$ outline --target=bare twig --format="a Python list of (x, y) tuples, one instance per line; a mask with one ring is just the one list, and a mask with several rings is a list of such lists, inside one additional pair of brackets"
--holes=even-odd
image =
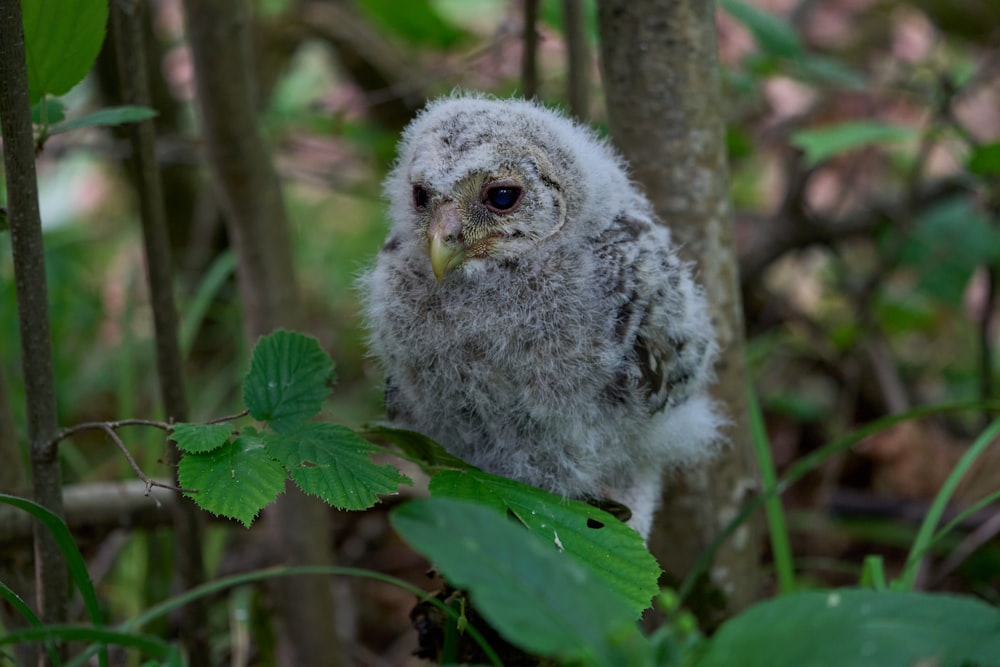
[(249, 414), (249, 410), (244, 410), (235, 414), (216, 418), (209, 420), (204, 423), (208, 424), (214, 424), (223, 423), (236, 420), (246, 416)]
[(157, 481), (149, 477), (143, 472), (129, 452), (127, 447), (109, 422), (102, 424), (98, 424), (98, 428), (107, 434), (119, 449), (133, 470), (137, 477), (145, 483), (147, 488), (147, 496), (153, 487), (159, 487), (183, 493), (195, 493), (197, 490), (187, 489), (182, 489), (177, 486)]

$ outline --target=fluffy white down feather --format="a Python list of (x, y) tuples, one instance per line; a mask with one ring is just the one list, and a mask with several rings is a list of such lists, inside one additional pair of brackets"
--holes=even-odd
[[(573, 498), (617, 500), (632, 509), (631, 526), (647, 537), (665, 469), (692, 466), (717, 450), (720, 416), (706, 393), (717, 349), (703, 294), (692, 278), (691, 268), (677, 257), (668, 229), (656, 221), (650, 203), (629, 180), (623, 160), (588, 129), (531, 102), (458, 95), (431, 102), (403, 133), (397, 162), (384, 185), (393, 224), (375, 266), (360, 278), (372, 353), (387, 372), (387, 409), (394, 424), (426, 433), (456, 455), (485, 470)], [(464, 260), (439, 282), (432, 271), (427, 235), (449, 210), (459, 217), (462, 231), (448, 239), (462, 245)], [(489, 192), (503, 186), (520, 195), (511, 210), (495, 210)]]

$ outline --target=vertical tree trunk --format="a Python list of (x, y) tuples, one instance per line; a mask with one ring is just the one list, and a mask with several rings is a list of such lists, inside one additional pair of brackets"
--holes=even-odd
[[(685, 574), (758, 486), (749, 433), (745, 388), (743, 320), (732, 231), (713, 3), (702, 0), (603, 0), (598, 4), (605, 91), (612, 138), (631, 164), (634, 178), (643, 185), (658, 213), (690, 259), (695, 260), (709, 300), (722, 353), (717, 369), (718, 381), (714, 392), (732, 422), (727, 434), (732, 443), (713, 464), (684, 475), (683, 480), (668, 479), (649, 545), (674, 584)], [(753, 526), (747, 524), (717, 553), (708, 581), (712, 594), (690, 602), (703, 621), (711, 625), (753, 602), (759, 591), (758, 540)]]
[[(0, 0), (0, 123), (2, 127), (8, 214), (12, 246), (26, 404), (27, 432), (30, 444), (32, 483), (35, 500), (59, 516), (64, 517), (61, 474), (55, 437), (58, 430), (53, 371), (43, 239), (40, 218), (28, 81), (21, 9), (18, 0)], [(61, 553), (50, 533), (36, 521), (34, 541), (38, 604), (43, 620), (48, 623), (64, 622), (67, 617), (67, 569)]]
[[(208, 158), (239, 259), (238, 272), (245, 329), (250, 342), (278, 327), (297, 327), (300, 323), (300, 309), (291, 251), (291, 241), (278, 178), (257, 123), (255, 79), (252, 68), (249, 3), (244, 0), (184, 0), (188, 36), (194, 62), (200, 115)], [(306, 577), (291, 577), (274, 586), (280, 624), (278, 658), (281, 665), (320, 667), (341, 664), (334, 620), (334, 604), (329, 581)], [(327, 505), (290, 487), (264, 518), (288, 565), (332, 565), (330, 515)]]
[(579, 120), (586, 122), (589, 118), (589, 99), (591, 87), (590, 74), (592, 63), (592, 55), (587, 32), (586, 18), (582, 0), (563, 0), (562, 7), (567, 53), (567, 100), (570, 113)]
[[(174, 299), (171, 251), (160, 174), (155, 152), (155, 130), (152, 119), (128, 125), (127, 130), (132, 148), (131, 165), (138, 191), (144, 243), (145, 262), (152, 307), (158, 378), (165, 415), (168, 421), (188, 421), (188, 406), (182, 372), (182, 360), (178, 338), (178, 316)], [(110, 5), (122, 101), (129, 105), (150, 106), (151, 100), (143, 40), (143, 0), (118, 0)], [(187, 591), (205, 582), (205, 571), (202, 550), (202, 529), (200, 513), (194, 502), (178, 493), (178, 501), (173, 507), (173, 523), (175, 531), (175, 555), (180, 586)], [(194, 600), (181, 616), (182, 632), (190, 664), (209, 664), (211, 660), (207, 601)], [(168, 441), (168, 458), (175, 481), (179, 452), (174, 441)]]

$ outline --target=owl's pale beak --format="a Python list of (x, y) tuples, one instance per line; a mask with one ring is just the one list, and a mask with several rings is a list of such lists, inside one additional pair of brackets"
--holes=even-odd
[(428, 250), (433, 272), (438, 282), (443, 282), (445, 276), (464, 262), (466, 250), (462, 229), (462, 221), (456, 206), (453, 202), (444, 202), (434, 213), (428, 229)]

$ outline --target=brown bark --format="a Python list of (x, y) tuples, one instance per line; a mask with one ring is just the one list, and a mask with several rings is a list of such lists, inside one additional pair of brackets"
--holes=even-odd
[[(291, 241), (279, 181), (255, 117), (256, 95), (252, 70), (249, 3), (244, 0), (184, 0), (188, 37), (193, 57), (200, 115), (208, 159), (239, 260), (238, 271), (245, 332), (251, 342), (278, 327), (296, 328), (300, 323), (300, 308), (291, 252)], [(282, 665), (333, 666), (341, 663), (334, 621), (334, 604), (330, 584), (313, 578), (293, 577), (274, 587), (280, 625), (278, 659)], [(264, 516), (288, 565), (326, 565), (332, 563), (330, 513), (320, 500), (303, 495), (293, 487)]]
[[(613, 140), (631, 164), (634, 178), (643, 185), (659, 214), (689, 258), (695, 260), (713, 312), (713, 319), (722, 354), (716, 368), (718, 379), (714, 393), (732, 422), (727, 434), (732, 443), (713, 464), (668, 480), (649, 545), (673, 583), (682, 578), (758, 486), (747, 417), (743, 320), (729, 200), (713, 3), (700, 0), (605, 0), (599, 3), (599, 24), (609, 123)], [(756, 527), (748, 523), (716, 554), (702, 599), (689, 601), (705, 622), (711, 625), (755, 601), (760, 584)]]
[(585, 13), (582, 0), (563, 0), (562, 7), (567, 53), (567, 100), (570, 113), (579, 120), (586, 122), (589, 118), (589, 107), (591, 59), (591, 49), (588, 39)]
[(539, 39), (537, 26), (540, 6), (539, 0), (523, 0), (523, 26), (522, 49), (521, 76), (522, 94), (525, 99), (531, 99), (538, 96), (538, 47)]
[[(36, 501), (59, 516), (63, 516), (61, 474), (55, 437), (58, 429), (54, 385), (43, 240), (39, 208), (22, 17), (19, 0), (1, 0), (0, 5), (0, 122), (2, 126), (8, 214), (12, 246), (26, 404), (27, 430), (30, 446), (33, 495)], [(36, 521), (34, 546), (38, 604), (43, 620), (49, 624), (67, 620), (67, 571), (61, 552), (48, 531)]]

